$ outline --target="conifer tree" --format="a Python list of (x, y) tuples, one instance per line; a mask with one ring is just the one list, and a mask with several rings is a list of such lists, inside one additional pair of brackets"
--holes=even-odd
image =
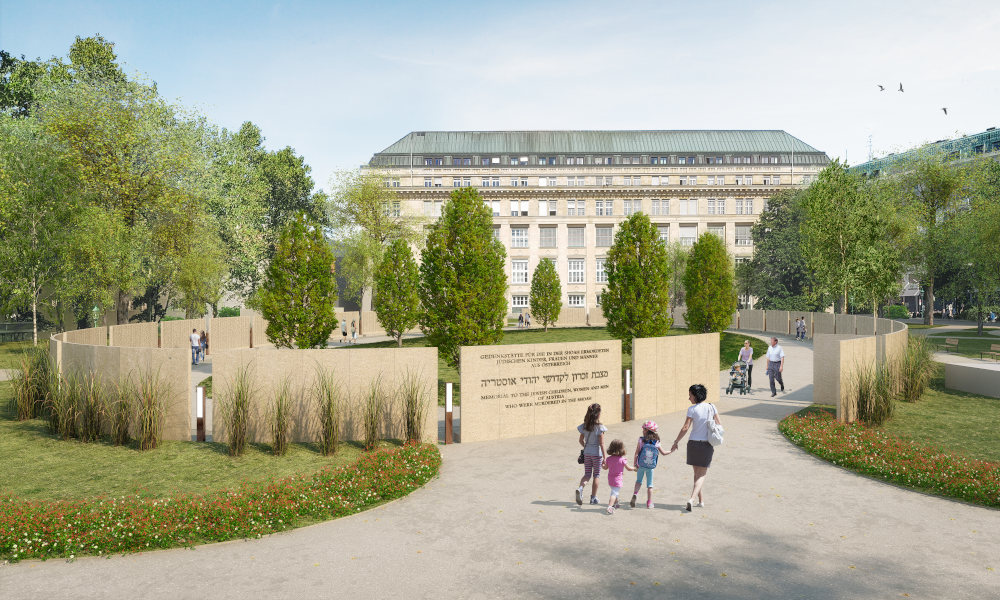
[(733, 262), (726, 249), (723, 241), (716, 235), (706, 233), (701, 235), (692, 248), (688, 260), (684, 277), (687, 311), (684, 316), (688, 329), (696, 333), (722, 332), (730, 325), (737, 303), (734, 275)]
[(419, 319), (420, 303), (417, 290), (419, 283), (419, 271), (408, 243), (402, 239), (397, 239), (388, 246), (374, 275), (375, 290), (374, 305), (378, 320), (388, 335), (396, 339), (398, 347), (402, 347), (402, 335), (417, 325)]
[(549, 325), (557, 322), (562, 307), (560, 282), (553, 261), (547, 258), (543, 258), (536, 267), (532, 278), (529, 303), (532, 316), (543, 325), (546, 333)]

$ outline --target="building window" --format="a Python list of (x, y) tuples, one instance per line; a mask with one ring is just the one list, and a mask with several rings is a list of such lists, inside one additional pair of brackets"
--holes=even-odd
[(426, 177), (428, 178), (424, 178), (424, 187), (432, 187), (433, 182), (432, 178)]
[(522, 166), (528, 165), (529, 160), (528, 156), (522, 156), (520, 157), (519, 158), (519, 164)]
[(554, 227), (542, 227), (538, 230), (540, 234), (539, 245), (542, 248), (556, 248), (556, 235), (557, 229)]
[(509, 164), (512, 166), (516, 166), (518, 165), (518, 161), (516, 157), (511, 157), (509, 160)]
[(567, 179), (567, 186), (579, 186), (581, 187), (585, 185), (585, 178), (582, 176), (568, 176)]
[(388, 205), (385, 213), (393, 217), (401, 217), (401, 201), (391, 201)]
[(490, 208), (492, 216), (496, 217), (500, 216), (500, 200), (493, 200), (491, 201), (487, 201), (486, 205)]
[(584, 247), (585, 243), (585, 227), (568, 227), (568, 247)]
[(679, 237), (681, 245), (687, 247), (693, 246), (697, 238), (697, 225), (680, 225), (680, 235)]
[(489, 187), (489, 178), (487, 177), (482, 177), (481, 183), (481, 187)]
[(653, 215), (657, 216), (670, 215), (670, 200), (654, 198), (653, 201)]
[(657, 227), (658, 236), (659, 240), (665, 243), (669, 243), (669, 224), (658, 224)]
[(585, 283), (585, 259), (568, 259), (568, 283), (573, 284), (580, 284)]
[(461, 187), (462, 182), (461, 178), (457, 177), (456, 177), (454, 178), (453, 179), (453, 187), (457, 187), (455, 188)]
[(528, 283), (528, 260), (512, 260), (512, 283), (517, 284), (524, 284)]
[(597, 294), (596, 297), (596, 306), (601, 306), (602, 294)]
[(707, 185), (724, 185), (725, 181), (725, 177), (722, 175), (717, 176), (707, 176)]
[(735, 232), (735, 246), (752, 246), (751, 225), (736, 225)]
[(706, 163), (709, 164), (722, 164), (722, 158), (721, 156), (717, 156), (715, 157), (706, 157)]
[(607, 283), (607, 275), (605, 267), (606, 262), (606, 258), (597, 258), (596, 261), (596, 282), (601, 283)]
[(712, 215), (722, 215), (726, 214), (725, 209), (725, 199), (708, 199), (708, 210), (707, 214)]
[(658, 176), (651, 176), (651, 185), (660, 185), (660, 177)]
[(580, 199), (576, 200), (571, 199), (567, 201), (567, 216), (585, 216), (585, 200)]
[(632, 186), (633, 184), (633, 180), (631, 176), (627, 176), (623, 177), (623, 185), (628, 186)]
[(499, 177), (495, 177), (491, 179), (492, 188), (493, 187), (500, 187), (500, 179)]
[(683, 156), (679, 157), (678, 158), (678, 164), (683, 165), (687, 164), (687, 158)]
[(552, 176), (553, 177), (539, 177), (539, 186), (544, 187), (553, 187), (557, 185), (556, 177)]
[(543, 200), (539, 202), (539, 216), (557, 216), (557, 202), (553, 200), (545, 201), (547, 200)]
[(596, 216), (613, 216), (613, 200), (596, 200)]
[(442, 187), (442, 178), (440, 177), (435, 177), (433, 180), (433, 186), (436, 187)]
[(488, 166), (490, 163), (489, 158), (482, 158), (481, 161), (481, 165), (484, 166)]
[(511, 248), (528, 248), (528, 227), (511, 227)]
[(519, 201), (513, 199), (510, 203), (511, 208), (510, 213), (511, 216), (528, 216), (529, 212), (529, 206), (528, 208), (529, 201), (525, 200)]
[(500, 240), (500, 227), (501, 226), (497, 225), (493, 227), (493, 238), (498, 241)]
[(585, 296), (582, 294), (568, 294), (568, 306), (573, 307), (581, 307), (585, 306), (584, 300)]
[(518, 179), (513, 177), (510, 180), (510, 186), (513, 187), (517, 187), (518, 185)]
[(384, 183), (385, 187), (400, 187), (400, 180), (397, 178), (385, 178)]
[(613, 226), (598, 226), (596, 229), (596, 245), (599, 247), (611, 247), (613, 240)]
[(698, 214), (697, 205), (697, 199), (680, 199), (679, 202), (679, 214), (689, 216)]
[(424, 209), (424, 216), (437, 218), (436, 217), (441, 217), (442, 201), (423, 201)]
[(603, 177), (596, 177), (596, 185), (607, 186), (611, 186), (613, 181), (611, 176), (607, 176)]
[(512, 308), (525, 308), (529, 307), (529, 295), (512, 295)]
[(624, 216), (630, 216), (635, 213), (641, 212), (641, 200), (634, 199), (632, 200), (624, 200)]
[(708, 233), (712, 234), (716, 236), (725, 243), (725, 226), (721, 224), (708, 224)]

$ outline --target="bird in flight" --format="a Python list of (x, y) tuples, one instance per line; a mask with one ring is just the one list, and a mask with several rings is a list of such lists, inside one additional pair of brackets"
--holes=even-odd
[(947, 112), (947, 107), (942, 107), (941, 109), (944, 113), (945, 115), (949, 114)]
[(900, 83), (898, 91), (900, 92), (904, 92), (903, 86), (902, 83)]
[(880, 91), (885, 91), (885, 87), (883, 85), (879, 84), (876, 85), (880, 88)]

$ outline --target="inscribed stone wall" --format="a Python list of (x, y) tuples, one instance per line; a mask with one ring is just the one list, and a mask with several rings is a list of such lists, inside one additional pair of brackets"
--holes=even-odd
[(810, 337), (820, 334), (835, 334), (835, 315), (831, 313), (810, 313), (812, 322), (812, 327), (810, 331)]
[[(556, 324), (557, 327), (583, 327), (587, 326), (587, 309), (583, 307), (573, 307), (563, 306), (560, 311), (559, 318)], [(532, 316), (532, 328), (540, 327), (541, 323)]]
[(686, 409), (690, 405), (688, 399), (688, 387), (701, 382), (708, 390), (708, 401), (717, 401), (719, 397), (719, 367), (720, 333), (704, 334), (637, 339), (633, 341), (633, 415), (636, 420)]
[(248, 348), (252, 318), (247, 316), (212, 318), (209, 323), (209, 348), (208, 353), (212, 354), (217, 351), (239, 348)]
[(463, 347), (461, 351), (462, 442), (503, 439), (574, 430), (583, 420), (587, 407), (594, 402), (602, 405), (601, 421), (606, 425), (621, 422), (622, 391), (621, 378), (621, 342), (617, 340), (582, 342)]
[(190, 338), (193, 328), (199, 332), (207, 328), (205, 319), (185, 319), (187, 320), (167, 321), (160, 321), (161, 345), (162, 348), (186, 348), (190, 350), (191, 345)]
[(119, 325), (109, 327), (109, 345), (121, 347), (137, 347), (154, 348), (158, 347), (158, 327), (157, 323), (135, 323), (137, 324)]
[(835, 316), (835, 333), (839, 335), (856, 335), (856, 319), (855, 315), (837, 314)]
[(790, 332), (791, 317), (789, 311), (771, 310), (767, 310), (765, 318), (766, 327), (765, 331), (769, 333), (788, 335)]
[(764, 311), (760, 310), (750, 310), (749, 309), (740, 311), (740, 325), (743, 330), (763, 332), (765, 323)]
[(299, 442), (313, 442), (318, 440), (319, 426), (317, 411), (310, 392), (316, 380), (317, 368), (334, 376), (342, 392), (341, 417), (341, 440), (363, 439), (362, 417), (363, 397), (374, 382), (380, 381), (389, 399), (381, 419), (380, 434), (383, 438), (401, 439), (405, 437), (405, 419), (397, 392), (409, 375), (416, 377), (423, 397), (425, 418), (423, 430), (423, 441), (434, 442), (437, 438), (437, 348), (350, 348), (301, 350), (271, 348), (219, 350), (213, 357), (213, 440), (224, 442), (228, 439), (222, 409), (238, 370), (249, 364), (255, 393), (251, 408), (249, 439), (255, 442), (270, 442), (267, 415), (276, 391), (285, 380), (289, 382), (293, 398), (291, 440)]

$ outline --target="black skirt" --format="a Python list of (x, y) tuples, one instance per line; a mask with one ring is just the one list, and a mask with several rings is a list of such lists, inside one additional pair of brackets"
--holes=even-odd
[(714, 453), (714, 447), (707, 441), (699, 441), (689, 440), (687, 443), (687, 464), (693, 466), (703, 467), (707, 468), (711, 466)]

